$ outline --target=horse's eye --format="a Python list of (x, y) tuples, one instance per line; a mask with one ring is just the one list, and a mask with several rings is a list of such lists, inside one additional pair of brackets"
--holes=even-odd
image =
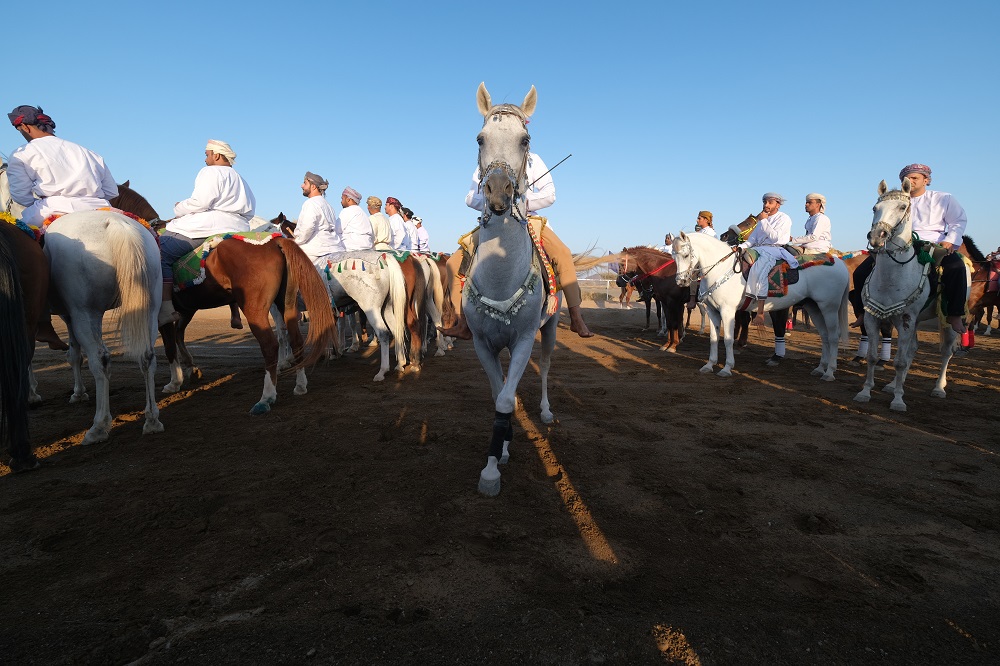
[(522, 147), (527, 147), (530, 143), (530, 136), (526, 136), (522, 138), (521, 143)]
[(478, 145), (481, 146), (483, 145), (483, 138), (480, 134), (476, 139)]

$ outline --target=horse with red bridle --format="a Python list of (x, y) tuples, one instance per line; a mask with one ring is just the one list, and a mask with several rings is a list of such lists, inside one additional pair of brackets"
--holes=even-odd
[(664, 325), (660, 328), (666, 332), (667, 341), (660, 349), (664, 351), (675, 352), (682, 337), (683, 317), (683, 308), (689, 297), (689, 288), (676, 285), (676, 265), (671, 255), (646, 246), (636, 246), (622, 251), (620, 261), (624, 276), (641, 291), (652, 290), (653, 296), (664, 309)]

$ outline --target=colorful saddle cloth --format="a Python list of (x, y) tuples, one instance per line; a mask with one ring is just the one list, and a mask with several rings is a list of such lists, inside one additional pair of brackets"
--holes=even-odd
[(280, 238), (282, 234), (274, 232), (234, 232), (208, 237), (201, 246), (179, 259), (173, 266), (175, 291), (186, 289), (200, 284), (206, 279), (205, 263), (212, 250), (224, 240), (232, 238), (256, 245), (263, 245), (276, 238)]
[(990, 263), (988, 274), (988, 278), (986, 290), (987, 293), (995, 293), (1000, 292), (1000, 260), (995, 260)]
[[(798, 257), (799, 267), (793, 270), (785, 260), (779, 260), (768, 274), (768, 297), (778, 297), (787, 295), (789, 285), (798, 283), (799, 271), (818, 265), (833, 265), (836, 256), (831, 253), (804, 254)], [(750, 247), (745, 254), (752, 259), (751, 264), (759, 258), (759, 253)]]
[(0, 221), (13, 225), (37, 242), (41, 239), (43, 231), (37, 227), (28, 225), (20, 219), (15, 218), (11, 213), (5, 212), (0, 212)]

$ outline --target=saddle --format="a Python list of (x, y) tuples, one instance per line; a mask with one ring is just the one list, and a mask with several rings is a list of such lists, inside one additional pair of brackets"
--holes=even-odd
[(276, 238), (282, 238), (281, 233), (263, 232), (231, 232), (206, 238), (202, 245), (185, 255), (175, 262), (173, 266), (175, 291), (180, 291), (200, 284), (206, 279), (205, 263), (210, 253), (224, 240), (231, 238), (235, 238), (251, 244), (262, 245)]
[[(787, 295), (789, 286), (798, 282), (800, 269), (791, 267), (785, 260), (778, 260), (768, 275), (768, 297), (778, 297)], [(751, 267), (759, 257), (759, 253), (755, 249), (750, 248), (740, 253), (741, 272), (747, 276)]]

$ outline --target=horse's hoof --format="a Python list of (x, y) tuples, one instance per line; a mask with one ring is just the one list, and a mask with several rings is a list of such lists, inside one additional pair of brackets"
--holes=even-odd
[(377, 339), (373, 339), (372, 341), (368, 343), (368, 347), (377, 347), (378, 345), (379, 344)]
[(500, 491), (500, 479), (499, 475), (496, 479), (488, 479), (481, 476), (479, 481), (478, 488), (479, 492), (485, 496), (492, 497), (496, 497)]
[(25, 459), (13, 459), (9, 462), (9, 466), (12, 472), (16, 474), (17, 473), (35, 470), (41, 467), (40, 461), (33, 455), (29, 455), (29, 457)]
[(446, 355), (443, 349), (439, 348), (438, 348), (435, 352), (434, 356), (438, 357)]
[(701, 373), (706, 374), (712, 373), (714, 369), (712, 364), (705, 364), (707, 365), (701, 367), (699, 370)]
[(890, 409), (894, 411), (904, 412), (908, 411), (906, 405), (902, 401), (896, 402), (898, 401), (893, 401), (890, 405)]
[(719, 377), (728, 378), (732, 376), (732, 374), (731, 370), (724, 368), (717, 373)]
[(110, 433), (106, 431), (97, 429), (91, 428), (86, 434), (81, 444), (85, 446), (108, 441)]
[(883, 392), (890, 393), (895, 393), (896, 388), (893, 383), (891, 383), (882, 388)]
[(197, 367), (193, 367), (190, 372), (190, 377), (194, 379), (201, 379), (203, 375), (201, 370)]
[(29, 408), (33, 408), (38, 406), (42, 404), (43, 400), (41, 396), (37, 394), (34, 394), (29, 396), (27, 401)]
[(857, 367), (864, 365), (866, 359), (861, 356), (856, 356), (848, 361), (848, 365), (852, 366)]
[(164, 427), (162, 423), (158, 420), (151, 421), (153, 422), (148, 421), (144, 423), (142, 432), (145, 436), (145, 434), (151, 434), (164, 432)]
[(933, 397), (944, 398), (946, 397), (946, 392), (941, 389), (936, 388), (931, 391), (930, 395)]
[(250, 415), (262, 415), (268, 413), (271, 409), (271, 405), (266, 402), (261, 401), (255, 404), (250, 411)]
[(862, 392), (855, 395), (854, 401), (862, 403), (868, 403), (870, 400), (870, 395), (866, 393)]
[(553, 423), (554, 419), (554, 414), (550, 411), (543, 411), (540, 415), (541, 422), (545, 424), (549, 424)]
[(818, 367), (816, 368), (815, 368), (810, 372), (811, 376), (819, 376), (824, 375), (824, 370)]
[(373, 381), (377, 382), (381, 382), (385, 380), (384, 373), (379, 372), (374, 378)]
[(308, 390), (307, 387), (302, 387), (296, 386), (293, 390), (293, 394), (296, 395), (303, 395), (307, 394)]
[(774, 367), (779, 365), (784, 359), (784, 357), (776, 355), (776, 354), (771, 357), (765, 361), (765, 365), (769, 367)]
[(835, 376), (832, 374), (824, 374), (822, 377), (822, 381), (830, 382), (835, 381)]
[(72, 394), (69, 400), (70, 404), (75, 403), (84, 402), (89, 400), (89, 395), (85, 392), (81, 394)]
[(172, 394), (180, 391), (181, 385), (179, 384), (169, 383), (163, 386), (162, 391), (164, 393)]
[(509, 461), (509, 449), (510, 441), (505, 441), (503, 445), (503, 452), (498, 464), (507, 464)]

